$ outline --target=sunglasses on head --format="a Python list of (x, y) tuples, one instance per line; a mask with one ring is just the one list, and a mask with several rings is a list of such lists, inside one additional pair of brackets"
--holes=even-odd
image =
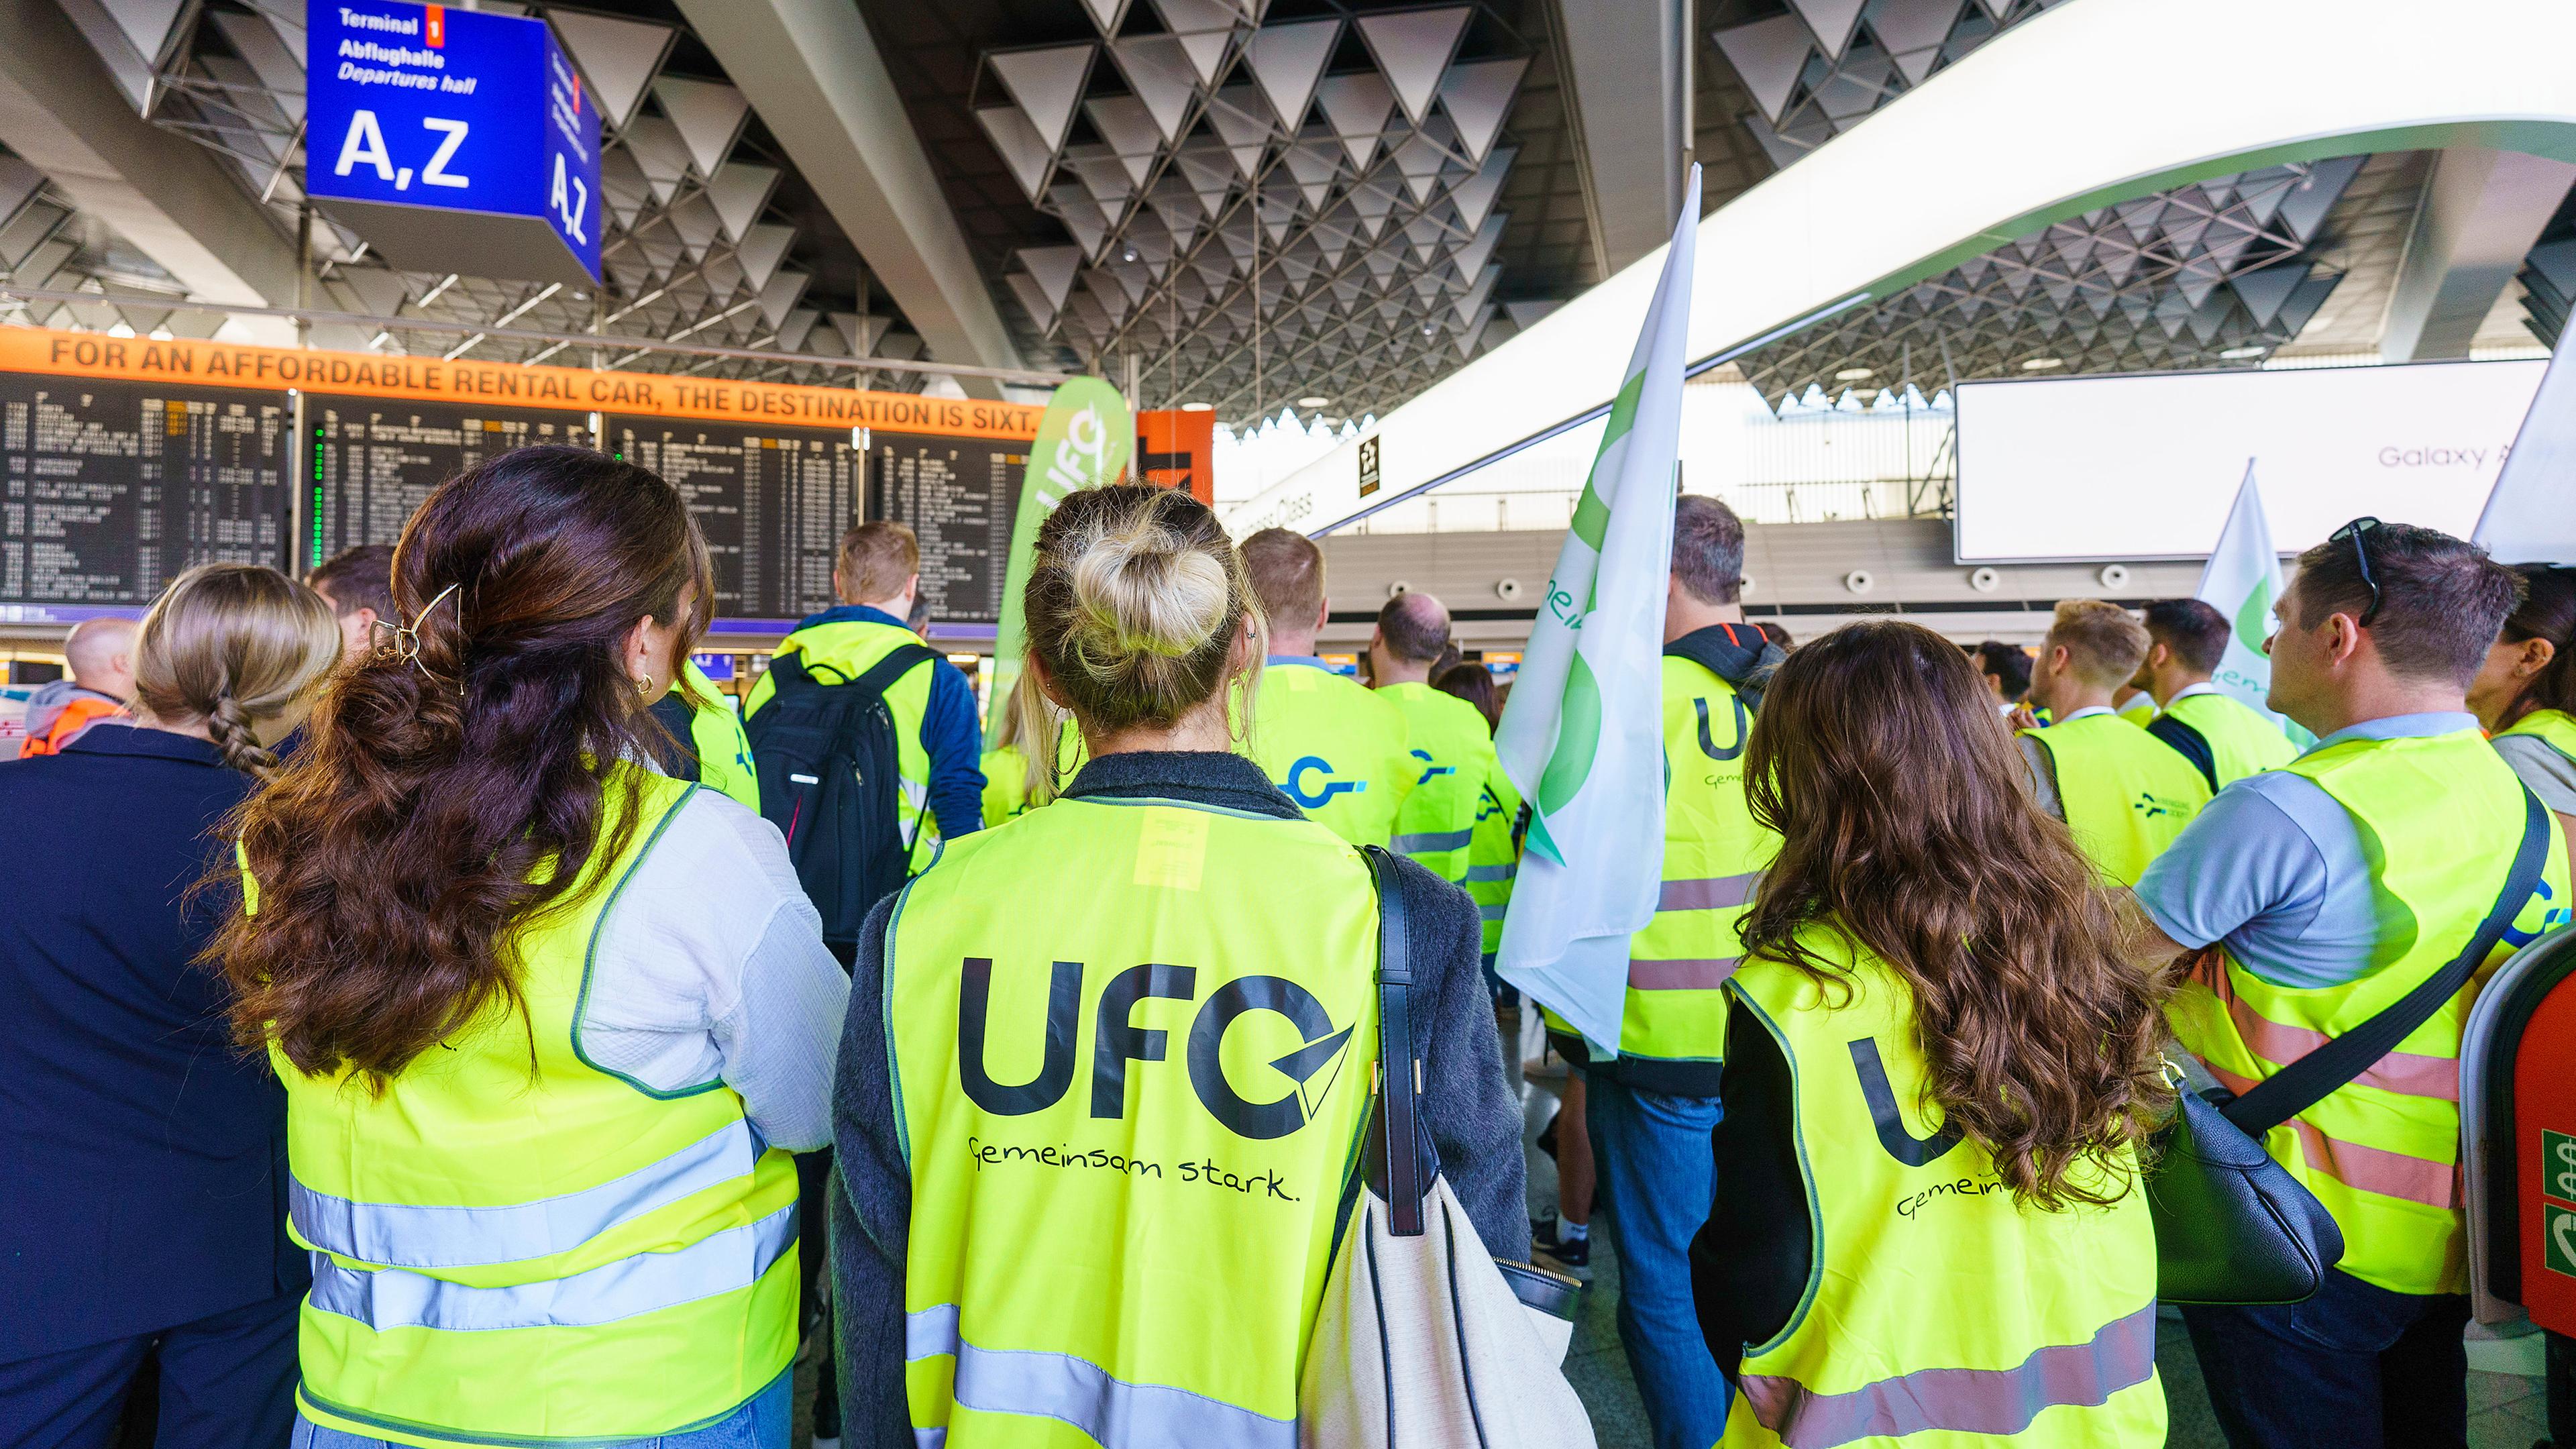
[(2369, 592), (2369, 603), (2356, 621), (2360, 627), (2369, 627), (2381, 609), (2382, 601), (2381, 589), (2373, 573), (2365, 540), (2368, 534), (2381, 526), (2381, 520), (2370, 515), (2349, 522), (2329, 536), (2329, 542), (2342, 542), (2348, 539), (2352, 546), (2360, 579)]

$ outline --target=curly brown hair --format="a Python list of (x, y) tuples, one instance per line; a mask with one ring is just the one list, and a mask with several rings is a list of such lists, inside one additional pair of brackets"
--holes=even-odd
[[(522, 1008), (513, 938), (528, 922), (575, 905), (594, 856), (614, 857), (633, 836), (641, 774), (617, 763), (669, 745), (619, 658), (626, 637), (642, 619), (679, 623), (676, 653), (685, 653), (704, 626), (711, 589), (707, 550), (678, 492), (654, 473), (594, 452), (546, 446), (506, 453), (441, 485), (408, 524), (395, 557), (394, 603), (417, 630), (417, 658), (384, 646), (343, 666), (310, 719), (306, 746), (268, 789), (246, 800), (231, 822), (256, 889), (256, 913), (235, 913), (206, 952), (235, 989), (234, 1034), (248, 1048), (274, 1042), (297, 1070), (316, 1075), (348, 1068), (376, 1091), (425, 1050), (500, 1004)], [(626, 791), (626, 810), (608, 810), (610, 788)]]
[(1838, 966), (1802, 945), (1799, 933), (1821, 927), (1882, 961), (1911, 987), (1915, 1032), (1928, 1069), (1927, 1095), (1944, 1117), (1987, 1150), (2016, 1201), (2048, 1210), (2119, 1200), (2132, 1186), (2124, 1174), (2075, 1170), (2140, 1142), (2171, 1107), (2160, 1061), (2166, 983), (2132, 965), (2133, 918), (2099, 881), (2065, 827), (2034, 805), (2021, 758), (1974, 666), (1957, 647), (1915, 624), (1876, 620), (1844, 626), (1791, 653), (1775, 674), (1748, 743), (1745, 781), (1752, 814), (1784, 841), (1740, 927), (1746, 953), (1788, 962), (1829, 988), (1851, 989)]

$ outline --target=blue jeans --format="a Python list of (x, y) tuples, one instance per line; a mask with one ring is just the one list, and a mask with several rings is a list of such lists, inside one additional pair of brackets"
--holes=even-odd
[(2466, 1365), (2462, 1334), (2470, 1313), (2463, 1295), (2402, 1295), (2334, 1270), (2318, 1294), (2302, 1304), (2261, 1307), (2183, 1307), (2182, 1311), (2219, 1421), (2232, 1449), (2458, 1449), (2466, 1443)]
[[(791, 1433), (794, 1369), (784, 1371), (763, 1390), (719, 1422), (687, 1432), (616, 1441), (580, 1440), (586, 1449), (788, 1449)], [(290, 1449), (405, 1449), (394, 1442), (352, 1434), (313, 1423), (298, 1414)]]
[(1723, 1115), (1719, 1098), (1675, 1096), (1623, 1086), (1588, 1073), (1586, 1117), (1598, 1166), (1599, 1197), (1607, 1209), (1606, 1229), (1620, 1264), (1621, 1285), (1616, 1322), (1658, 1449), (1707, 1449), (1722, 1437), (1730, 1390), (1706, 1345), (1695, 1306), (1687, 1248), (1709, 1216), (1713, 1195), (1712, 1131)]

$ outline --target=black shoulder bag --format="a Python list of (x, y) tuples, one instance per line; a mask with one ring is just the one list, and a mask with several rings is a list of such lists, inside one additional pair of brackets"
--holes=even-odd
[(2546, 861), (2550, 830), (2547, 810), (2527, 791), (2524, 831), (2504, 888), (2464, 950), (2450, 963), (2381, 1012), (2278, 1071), (2242, 1096), (2213, 1100), (2185, 1091), (2175, 1119), (2159, 1134), (2146, 1185), (2158, 1242), (2159, 1298), (2169, 1302), (2206, 1305), (2292, 1304), (2314, 1295), (2344, 1250), (2341, 1232), (2323, 1205), (2271, 1158), (2261, 1141), (2266, 1134), (2354, 1080), (2416, 1030), (2471, 980), (2537, 886)]

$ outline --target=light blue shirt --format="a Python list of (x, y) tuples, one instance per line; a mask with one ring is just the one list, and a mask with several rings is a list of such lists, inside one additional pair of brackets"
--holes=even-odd
[[(2295, 989), (2340, 985), (2365, 973), (2374, 963), (2379, 923), (2372, 879), (2356, 821), (2321, 786), (2300, 775), (2274, 769), (2229, 783), (2147, 870), (2134, 889), (2139, 905), (2174, 942), (2196, 949), (2221, 940), (2240, 963), (2265, 981)], [(2440, 735), (2478, 728), (2471, 714), (2438, 712), (2385, 717), (2356, 724), (2322, 739), (2309, 753), (2352, 739), (2382, 740)]]

